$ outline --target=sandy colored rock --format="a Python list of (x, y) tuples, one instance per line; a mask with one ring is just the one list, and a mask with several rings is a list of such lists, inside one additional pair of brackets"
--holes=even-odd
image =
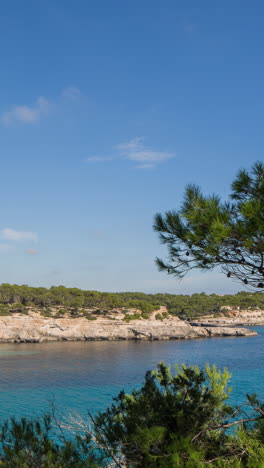
[(128, 323), (121, 320), (88, 320), (85, 318), (50, 318), (42, 317), (37, 314), (31, 314), (29, 315), (21, 315), (0, 317), (0, 342), (38, 342), (54, 340), (127, 340), (131, 339), (138, 340), (161, 340), (180, 339), (201, 338), (219, 336), (255, 336), (256, 332), (242, 328), (232, 328), (216, 326), (212, 327), (204, 326), (193, 326), (189, 323), (172, 316), (162, 321), (158, 320), (152, 318), (148, 320), (134, 320)]
[(232, 311), (231, 309), (230, 314), (232, 316), (224, 316), (215, 318), (213, 317), (207, 317), (205, 316), (189, 323), (195, 326), (214, 327), (222, 327), (245, 326), (243, 325), (252, 326), (258, 326), (264, 325), (264, 310), (250, 310), (236, 311), (238, 310)]

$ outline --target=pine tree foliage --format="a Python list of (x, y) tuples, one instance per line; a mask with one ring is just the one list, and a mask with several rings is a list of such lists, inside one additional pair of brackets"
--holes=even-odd
[(50, 415), (45, 415), (34, 419), (25, 418), (17, 419), (13, 418), (1, 424), (0, 429), (0, 467), (6, 468), (97, 468), (107, 466), (103, 462), (103, 458), (97, 450), (94, 450), (89, 433), (82, 438), (74, 436), (66, 438), (63, 434), (61, 438), (60, 428), (54, 424), (54, 418)]
[(22, 418), (18, 420), (13, 418), (0, 424), (0, 467), (7, 468), (211, 468), (260, 468), (264, 466), (264, 404), (259, 401), (255, 395), (247, 396), (245, 403), (234, 408), (228, 405), (230, 375), (227, 370), (220, 371), (216, 366), (201, 368), (186, 365), (176, 366), (176, 371), (161, 362), (156, 370), (147, 372), (143, 386), (127, 394), (123, 390), (114, 400), (110, 407), (94, 416), (90, 414), (88, 420), (73, 418), (77, 425), (65, 424), (67, 417), (60, 420), (54, 411), (49, 415), (33, 419)]
[(210, 270), (219, 266), (228, 278), (233, 278), (253, 288), (264, 289), (264, 163), (258, 162), (253, 165), (251, 172), (241, 169), (231, 186), (232, 191), (228, 202), (224, 202), (216, 195), (204, 196), (198, 186), (188, 184), (186, 188), (182, 205), (178, 211), (168, 211), (163, 215), (159, 213), (155, 216), (153, 229), (159, 233), (160, 241), (168, 247), (168, 261), (156, 258), (156, 263), (160, 271), (166, 270), (168, 274), (172, 274), (179, 278), (184, 277), (191, 269)]
[[(96, 438), (111, 446), (120, 461), (120, 467), (137, 468), (203, 468), (210, 467), (235, 468), (264, 466), (263, 427), (264, 408), (254, 395), (248, 398), (248, 403), (239, 408), (233, 408), (226, 403), (230, 390), (228, 386), (230, 375), (227, 370), (220, 371), (214, 366), (201, 369), (195, 366), (177, 366), (174, 374), (170, 367), (160, 363), (157, 370), (146, 372), (144, 385), (130, 394), (120, 393), (110, 408), (95, 417)], [(232, 426), (240, 429), (229, 432)], [(252, 422), (251, 427), (247, 427), (248, 421)], [(247, 415), (249, 406), (251, 412)]]

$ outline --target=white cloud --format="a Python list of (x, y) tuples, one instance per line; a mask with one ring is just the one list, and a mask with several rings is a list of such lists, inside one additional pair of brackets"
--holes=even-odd
[(96, 156), (92, 156), (92, 157), (85, 158), (85, 162), (93, 163), (102, 162), (112, 161), (113, 158), (107, 157)]
[(29, 231), (18, 231), (11, 228), (5, 228), (0, 231), (0, 235), (2, 239), (14, 241), (22, 241), (26, 240), (37, 241), (38, 238), (36, 233)]
[(153, 163), (147, 163), (143, 164), (140, 164), (134, 167), (141, 169), (147, 169), (155, 167), (155, 164)]
[(39, 252), (37, 249), (29, 248), (24, 250), (26, 251), (25, 252), (27, 255), (34, 256), (40, 253)]
[(59, 101), (61, 96), (66, 99), (72, 101), (77, 101), (81, 94), (80, 90), (77, 87), (71, 86), (64, 89), (60, 95), (54, 100), (48, 99), (42, 96), (37, 99), (34, 104), (30, 105), (17, 105), (13, 107), (8, 111), (2, 113), (0, 119), (3, 124), (11, 124), (17, 122), (27, 124), (31, 124), (35, 123), (50, 112), (52, 108), (57, 106), (61, 104)]
[(79, 99), (81, 95), (81, 94), (80, 90), (76, 87), (74, 86), (70, 86), (66, 88), (62, 91), (62, 97), (68, 99), (72, 101), (75, 101)]
[(136, 137), (134, 138), (128, 142), (122, 143), (115, 146), (115, 148), (126, 154), (128, 152), (132, 151), (136, 151), (143, 146), (144, 138), (145, 137)]
[(153, 167), (156, 165), (174, 157), (176, 155), (173, 153), (162, 151), (157, 151), (144, 145), (144, 137), (137, 137), (127, 142), (119, 144), (116, 147), (124, 158), (140, 163), (137, 167), (140, 168), (148, 168)]
[[(153, 168), (159, 164), (164, 162), (176, 156), (175, 153), (164, 151), (158, 151), (153, 149), (149, 147), (144, 144), (144, 137), (136, 137), (131, 140), (127, 142), (121, 143), (113, 147), (118, 151), (118, 158), (126, 159), (137, 163), (136, 168), (145, 169)], [(112, 160), (116, 158), (110, 157), (93, 156), (85, 159), (86, 162), (104, 162)]]
[(39, 97), (35, 103), (31, 106), (21, 105), (23, 106), (17, 106), (13, 107), (10, 111), (3, 113), (1, 119), (3, 123), (8, 124), (15, 122), (29, 123), (33, 123), (39, 120), (41, 116), (47, 114), (50, 106), (50, 102), (43, 97)]

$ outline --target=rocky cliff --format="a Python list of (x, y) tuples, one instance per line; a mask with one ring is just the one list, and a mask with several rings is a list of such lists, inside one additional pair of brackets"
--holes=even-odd
[(154, 316), (147, 320), (133, 320), (128, 322), (118, 319), (111, 319), (89, 320), (83, 317), (75, 318), (62, 318), (44, 317), (36, 313), (32, 313), (28, 315), (21, 315), (0, 317), (0, 342), (38, 342), (54, 340), (126, 340), (130, 339), (139, 340), (157, 340), (184, 339), (227, 336), (255, 336), (256, 332), (242, 328), (230, 328), (223, 326), (202, 326), (201, 323), (194, 325), (171, 316), (163, 320), (156, 320)]

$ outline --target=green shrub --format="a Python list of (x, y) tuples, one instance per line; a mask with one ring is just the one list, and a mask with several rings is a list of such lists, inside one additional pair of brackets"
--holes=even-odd
[(25, 308), (21, 310), (20, 313), (24, 315), (29, 315), (29, 313), (27, 309)]
[(123, 321), (128, 322), (132, 321), (131, 320), (129, 316), (125, 316), (122, 320)]
[(9, 311), (10, 310), (0, 309), (0, 316), (10, 316), (11, 315)]
[(136, 314), (128, 314), (121, 320), (128, 322), (135, 320), (137, 320), (141, 318), (142, 316), (142, 314), (138, 313), (134, 313)]
[(41, 315), (45, 316), (46, 317), (53, 317), (53, 315), (50, 309), (49, 308), (45, 308), (41, 310)]
[(148, 318), (149, 320), (150, 315), (144, 312), (144, 313), (141, 314), (141, 316), (142, 318), (147, 320)]
[(230, 375), (225, 369), (222, 373), (215, 366), (202, 369), (191, 366), (176, 367), (176, 374), (172, 374), (170, 368), (161, 363), (158, 367), (157, 371), (147, 372), (143, 387), (127, 394), (123, 391), (115, 398), (112, 406), (105, 411), (98, 413), (95, 419), (96, 439), (102, 441), (114, 450), (115, 455), (122, 454), (123, 466), (139, 468), (198, 468), (215, 467), (220, 468), (264, 467), (264, 425), (261, 413), (264, 408), (256, 399), (250, 402), (260, 408), (259, 421), (262, 431), (256, 426), (247, 427), (246, 423), (241, 421), (239, 430), (230, 434), (228, 427), (228, 421), (231, 425), (239, 416), (244, 418), (244, 407), (236, 411), (226, 403), (230, 390), (228, 386)]
[(163, 320), (164, 317), (162, 317), (164, 316), (159, 313), (158, 312), (155, 316), (155, 319), (158, 320)]
[(85, 317), (87, 320), (91, 320), (92, 321), (97, 320), (95, 316), (94, 318), (94, 316), (90, 314), (88, 315), (89, 314), (85, 315)]
[(76, 308), (74, 309), (70, 311), (69, 311), (71, 316), (76, 317), (74, 316), (79, 317), (80, 315), (80, 313), (78, 308)]
[(93, 320), (91, 321), (96, 320), (98, 319), (95, 317), (95, 316), (88, 312), (86, 312), (82, 315), (88, 320)]
[(63, 308), (59, 309), (60, 310), (56, 313), (59, 314), (63, 315), (68, 313), (67, 309)]

